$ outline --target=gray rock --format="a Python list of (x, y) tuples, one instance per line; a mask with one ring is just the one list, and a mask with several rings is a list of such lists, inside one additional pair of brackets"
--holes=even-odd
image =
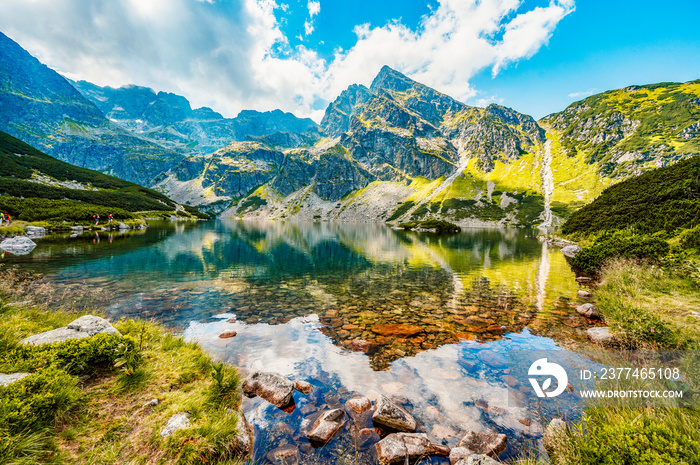
[(580, 246), (576, 245), (569, 245), (562, 248), (561, 251), (565, 256), (569, 257), (573, 257), (581, 251), (581, 250)]
[(578, 297), (586, 298), (590, 298), (591, 297), (591, 293), (588, 291), (582, 290), (578, 290), (577, 293)]
[(588, 283), (592, 282), (592, 278), (588, 277), (581, 276), (576, 278), (576, 281), (580, 283)]
[(255, 372), (248, 377), (244, 382), (242, 388), (245, 395), (250, 398), (258, 396), (280, 408), (288, 406), (293, 401), (293, 395), (296, 385), (294, 382), (276, 373), (262, 372)]
[(46, 229), (42, 227), (38, 226), (26, 226), (26, 231), (28, 236), (43, 237), (46, 233)]
[(166, 425), (160, 432), (161, 437), (165, 438), (173, 434), (177, 431), (188, 428), (190, 426), (189, 413), (182, 412), (174, 415), (169, 419)]
[(23, 236), (18, 236), (6, 239), (0, 243), (0, 249), (11, 252), (18, 255), (26, 254), (30, 252), (36, 247), (36, 243), (27, 237)]
[(118, 229), (121, 230), (127, 230), (131, 228), (122, 222), (118, 222)]
[(485, 455), (477, 454), (472, 454), (462, 459), (454, 463), (454, 465), (497, 465), (501, 463)]
[(587, 330), (587, 335), (588, 339), (597, 344), (606, 345), (612, 344), (616, 338), (610, 332), (608, 327), (594, 327)]
[(430, 455), (431, 449), (431, 443), (426, 434), (422, 433), (392, 433), (387, 436), (376, 444), (379, 462), (383, 464), (402, 463), (413, 460)]
[(375, 404), (375, 411), (373, 415), (373, 421), (380, 424), (400, 431), (413, 432), (416, 428), (416, 420), (406, 411), (392, 402), (384, 395), (380, 395)]
[(30, 375), (28, 373), (18, 373), (6, 374), (0, 373), (0, 386), (7, 386), (24, 378)]
[(565, 434), (567, 427), (566, 422), (559, 418), (555, 418), (550, 422), (545, 430), (543, 437), (543, 441), (546, 449), (551, 451), (557, 448), (562, 436)]
[(71, 230), (77, 232), (82, 232), (84, 228), (82, 228), (84, 227), (79, 225), (77, 226), (73, 226), (72, 225)]
[(234, 440), (236, 453), (238, 458), (244, 461), (252, 458), (254, 450), (254, 429), (247, 421), (243, 413), (239, 413), (238, 433)]
[(602, 315), (599, 310), (595, 305), (590, 303), (587, 303), (577, 307), (576, 308), (577, 313), (590, 319), (601, 319)]
[(158, 405), (159, 405), (159, 400), (155, 398), (151, 400), (142, 405), (143, 408), (154, 407)]
[(61, 342), (70, 339), (77, 339), (90, 337), (99, 333), (103, 333), (121, 335), (106, 319), (91, 315), (85, 315), (71, 322), (68, 326), (30, 336), (20, 341), (21, 345), (37, 345)]
[(469, 450), (471, 454), (480, 454), (495, 458), (506, 448), (507, 438), (506, 434), (492, 433), (485, 433), (470, 431), (461, 439), (457, 445), (458, 448), (465, 448)]
[(345, 413), (340, 409), (334, 409), (323, 413), (315, 422), (310, 431), (306, 436), (311, 441), (324, 444), (331, 440), (336, 433), (344, 426), (345, 422), (343, 419)]

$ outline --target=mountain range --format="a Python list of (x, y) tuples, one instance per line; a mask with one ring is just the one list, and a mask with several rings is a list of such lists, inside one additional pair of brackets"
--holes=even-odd
[(700, 153), (700, 81), (633, 86), (588, 97), (540, 120), (499, 105), (483, 108), (468, 106), (385, 66), (369, 86), (351, 85), (329, 105), (320, 124), (277, 110), (271, 112), (243, 111), (234, 118), (225, 118), (208, 107), (193, 109), (185, 97), (136, 86), (118, 88), (100, 87), (84, 81), (70, 82), (38, 61), (9, 38), (0, 33), (0, 129), (63, 161), (117, 176), (159, 190), (175, 200), (227, 217), (354, 221), (401, 221), (430, 218), (446, 219), (464, 225), (553, 225), (597, 197), (608, 185)]

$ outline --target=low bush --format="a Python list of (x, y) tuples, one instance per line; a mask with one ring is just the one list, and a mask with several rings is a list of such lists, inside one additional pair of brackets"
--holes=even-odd
[(616, 232), (606, 232), (600, 235), (591, 246), (583, 248), (571, 261), (572, 267), (584, 273), (594, 274), (600, 271), (606, 261), (616, 257), (636, 259), (643, 259), (651, 261), (658, 261), (668, 254), (670, 250), (669, 244), (664, 240), (655, 236), (641, 235), (631, 231), (618, 231)]
[(430, 220), (418, 221), (413, 221), (399, 224), (399, 226), (405, 230), (423, 229), (430, 230), (434, 230), (438, 233), (449, 233), (460, 232), (461, 228), (454, 224), (443, 220), (429, 219)]
[(700, 225), (699, 225), (691, 229), (684, 230), (679, 236), (681, 246), (688, 249), (696, 249), (700, 250)]

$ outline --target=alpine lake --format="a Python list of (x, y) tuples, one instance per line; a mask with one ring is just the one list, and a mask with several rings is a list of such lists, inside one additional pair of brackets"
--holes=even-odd
[[(584, 333), (593, 324), (576, 313), (578, 283), (560, 249), (538, 241), (536, 229), (465, 229), (460, 233), (445, 235), (394, 230), (384, 224), (363, 224), (225, 221), (202, 222), (152, 221), (146, 230), (138, 231), (46, 235), (31, 253), (18, 256), (3, 254), (0, 264), (38, 274), (65, 290), (77, 286), (90, 290), (93, 301), (110, 319), (137, 318), (157, 321), (203, 346), (214, 358), (238, 366), (243, 374), (266, 370), (313, 384), (312, 394), (294, 393), (295, 407), (281, 410), (259, 398), (243, 399), (243, 412), (255, 429), (255, 463), (264, 463), (274, 449), (298, 447), (301, 463), (377, 463), (374, 445), (380, 438), (370, 416), (346, 417), (343, 429), (324, 447), (314, 447), (304, 436), (304, 419), (328, 408), (342, 408), (352, 396), (363, 395), (374, 401), (381, 393), (411, 413), (433, 442), (454, 446), (466, 431), (506, 433), (509, 442), (500, 459), (516, 458), (524, 451), (541, 451), (543, 430), (552, 418), (576, 420), (582, 411), (578, 399), (565, 393), (555, 404), (518, 402), (518, 392), (530, 388), (509, 374), (508, 355), (511, 350), (565, 351), (574, 356), (593, 348)], [(448, 459), (435, 457), (420, 463), (449, 463)], [(236, 331), (235, 338), (218, 338), (225, 331)]]

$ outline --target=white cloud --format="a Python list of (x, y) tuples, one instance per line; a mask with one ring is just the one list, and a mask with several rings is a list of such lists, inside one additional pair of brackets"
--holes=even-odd
[[(478, 71), (491, 68), (495, 75), (511, 63), (531, 56), (547, 43), (559, 21), (574, 9), (572, 0), (551, 0), (548, 6), (521, 12), (522, 0), (442, 0), (413, 30), (395, 20), (379, 28), (361, 24), (355, 28), (357, 43), (351, 48), (337, 51), (330, 61), (323, 60), (314, 50), (301, 46), (292, 49), (275, 16), (275, 10), (284, 8), (272, 0), (233, 0), (226, 2), (179, 0), (118, 0), (107, 2), (76, 0), (4, 0), (0, 5), (0, 29), (48, 65), (74, 79), (83, 79), (102, 85), (118, 86), (133, 83), (184, 95), (196, 106), (208, 105), (230, 117), (242, 109), (270, 110), (276, 108), (319, 120), (327, 103), (352, 83), (368, 84), (385, 63), (424, 83), (461, 100), (475, 96), (468, 80)], [(306, 34), (313, 32), (313, 20), (320, 12), (320, 1), (309, 1)]]
[(306, 20), (304, 24), (305, 35), (307, 36), (311, 34), (314, 30), (314, 27), (311, 21), (310, 20)]
[(568, 97), (576, 99), (583, 98), (594, 94), (599, 91), (597, 90), (599, 89), (593, 88), (585, 91), (573, 92), (568, 94)]

